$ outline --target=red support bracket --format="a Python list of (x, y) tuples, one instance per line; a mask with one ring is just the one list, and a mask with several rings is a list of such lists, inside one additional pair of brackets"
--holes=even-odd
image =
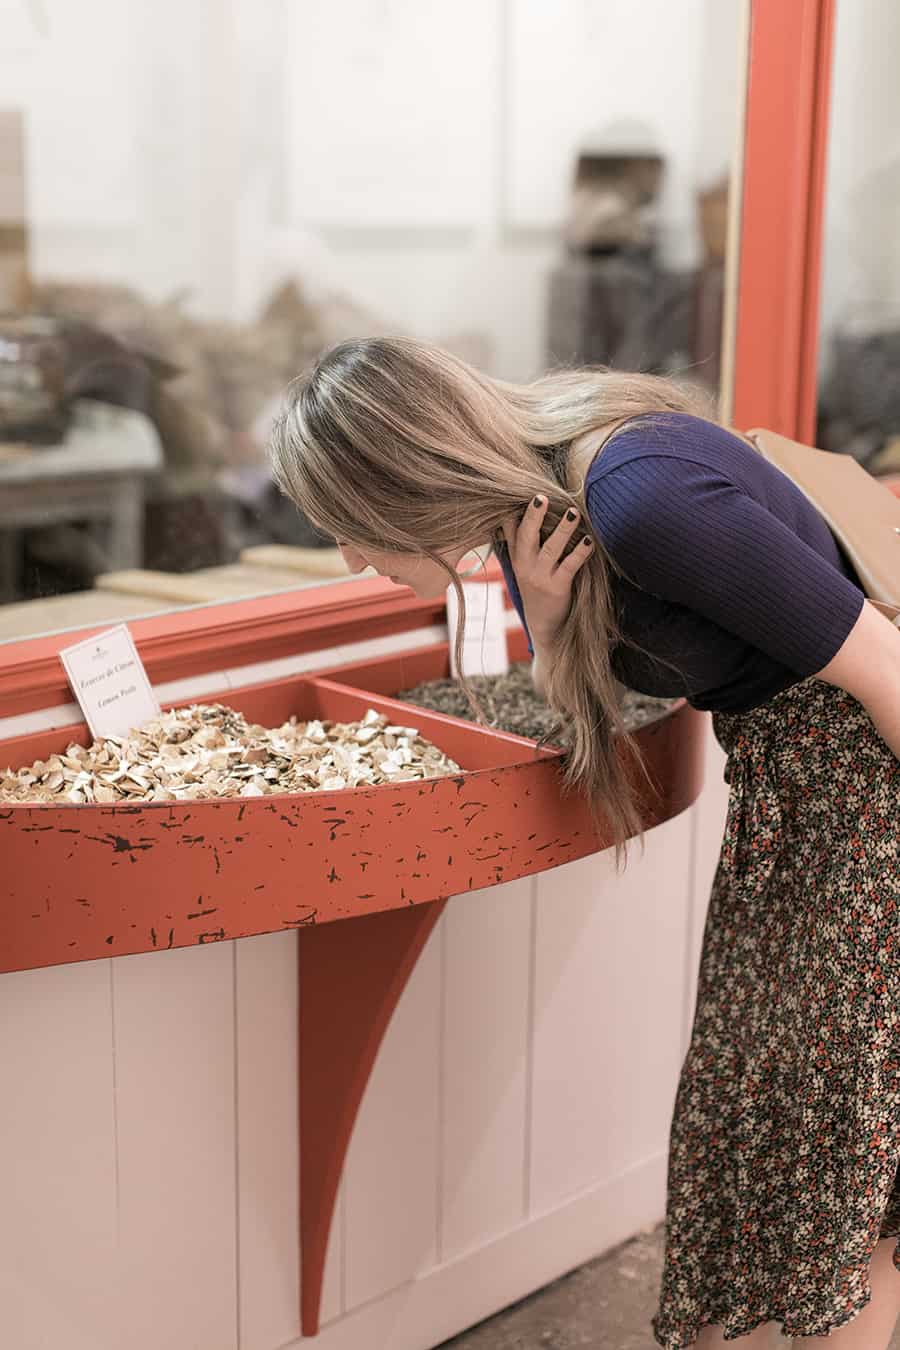
[(813, 443), (815, 433), (821, 242), (835, 0), (752, 0), (741, 217), (733, 422), (736, 427), (764, 426), (792, 438)]
[(301, 1322), (304, 1337), (318, 1334), (322, 1280), (337, 1191), (357, 1112), (387, 1026), (418, 958), (445, 907), (446, 898), (434, 902), (299, 930), (299, 1023)]

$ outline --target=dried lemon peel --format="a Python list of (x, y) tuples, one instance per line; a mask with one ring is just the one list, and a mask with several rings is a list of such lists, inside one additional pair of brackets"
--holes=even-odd
[(369, 708), (361, 720), (344, 723), (322, 720), (298, 721), (295, 715), (274, 730), (246, 721), (242, 714), (221, 704), (198, 704), (164, 713), (123, 737), (105, 736), (86, 748), (73, 743), (65, 751), (21, 769), (0, 771), (0, 802), (78, 804), (247, 797), (367, 786), (459, 774), (460, 766), (411, 727), (392, 724), (387, 716)]

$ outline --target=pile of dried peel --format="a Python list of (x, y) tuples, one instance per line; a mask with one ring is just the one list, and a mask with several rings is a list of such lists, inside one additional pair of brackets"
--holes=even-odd
[(82, 804), (258, 796), (374, 785), (457, 774), (461, 767), (412, 728), (392, 724), (387, 716), (369, 708), (361, 720), (345, 723), (322, 720), (298, 721), (296, 716), (273, 730), (249, 722), (239, 713), (220, 704), (201, 704), (167, 712), (124, 737), (106, 736), (86, 748), (76, 744), (24, 769), (0, 771), (0, 803), (48, 802)]

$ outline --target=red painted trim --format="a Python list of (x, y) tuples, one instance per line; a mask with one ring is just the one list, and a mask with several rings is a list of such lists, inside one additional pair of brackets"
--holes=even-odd
[[(251, 721), (277, 727), (291, 715), (346, 721), (359, 717), (370, 707), (418, 728), (456, 760), (463, 773), (429, 781), (252, 798), (80, 805), (19, 803), (0, 806), (0, 973), (242, 937), (314, 921), (321, 925), (485, 887), (575, 860), (610, 845), (608, 827), (595, 828), (584, 799), (561, 800), (558, 749), (536, 747), (533, 741), (404, 703), (392, 697), (412, 676), (444, 678), (450, 663), (446, 644), (436, 644), (426, 660), (391, 656), (350, 672), (349, 680), (299, 677), (265, 682), (227, 694), (227, 702)], [(659, 795), (640, 803), (646, 829), (673, 817), (692, 804), (702, 785), (700, 713), (680, 703), (661, 720), (637, 730), (636, 739)], [(83, 725), (0, 742), (0, 764), (22, 765), (90, 739)], [(298, 894), (298, 860), (304, 880)]]
[[(423, 601), (383, 578), (367, 578), (164, 614), (129, 622), (129, 627), (153, 684), (382, 636), (447, 622), (444, 597)], [(61, 649), (111, 626), (107, 623), (63, 633), (0, 645), (0, 718), (72, 702), (73, 697), (58, 655)], [(492, 557), (487, 564), (485, 580), (502, 580), (500, 565)]]
[(807, 238), (802, 342), (798, 398), (798, 423), (801, 441), (815, 442), (818, 383), (818, 357), (820, 330), (820, 302), (822, 278), (822, 242), (824, 225), (830, 107), (836, 0), (827, 0), (820, 5), (815, 62), (813, 123), (810, 150), (810, 177), (807, 207)]
[(740, 250), (733, 423), (739, 427), (764, 426), (801, 441), (814, 441), (821, 249), (834, 0), (752, 0)]

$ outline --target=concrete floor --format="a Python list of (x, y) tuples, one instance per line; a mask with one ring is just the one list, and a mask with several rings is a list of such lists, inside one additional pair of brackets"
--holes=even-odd
[[(641, 1234), (602, 1257), (588, 1263), (456, 1337), (444, 1342), (435, 1350), (659, 1350), (649, 1322), (656, 1310), (663, 1256), (664, 1224)], [(778, 1350), (803, 1346), (804, 1340), (788, 1341), (773, 1327), (772, 1348)], [(888, 1350), (900, 1350), (899, 1327)], [(732, 1343), (737, 1347), (745, 1343), (742, 1337)]]

